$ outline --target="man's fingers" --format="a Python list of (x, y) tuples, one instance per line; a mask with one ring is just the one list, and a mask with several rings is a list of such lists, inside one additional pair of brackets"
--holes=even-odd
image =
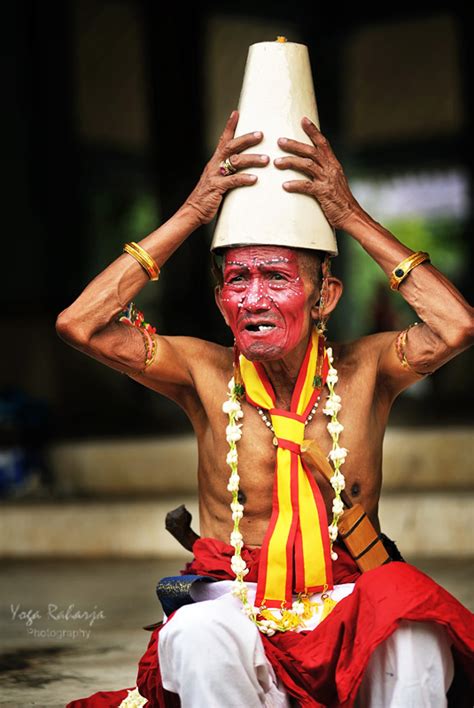
[(260, 131), (256, 131), (254, 132), (245, 134), (231, 140), (223, 146), (225, 153), (225, 157), (231, 154), (240, 152), (261, 142), (264, 134)]
[(308, 118), (304, 117), (301, 122), (303, 128), (308, 135), (311, 139), (314, 144), (320, 147), (327, 146), (328, 142), (327, 140), (315, 124)]
[(287, 157), (280, 157), (275, 159), (274, 162), (275, 166), (280, 169), (291, 169), (302, 172), (312, 178), (313, 178), (315, 174), (316, 164), (313, 159), (306, 157), (289, 156)]
[(313, 184), (310, 180), (292, 180), (283, 183), (283, 187), (286, 191), (291, 192), (296, 192), (306, 194), (312, 194)]
[(229, 159), (232, 165), (237, 169), (246, 169), (250, 167), (262, 167), (266, 166), (269, 162), (269, 156), (261, 154), (232, 154)]
[(230, 189), (241, 186), (249, 186), (254, 184), (257, 182), (258, 176), (246, 173), (238, 173), (238, 174), (227, 176), (222, 178), (222, 187), (227, 191)]
[(282, 137), (278, 139), (278, 144), (280, 148), (284, 150), (295, 154), (301, 157), (308, 157), (314, 159), (315, 155), (315, 150), (314, 146), (303, 143), (296, 140)]
[(227, 121), (223, 132), (219, 140), (219, 145), (225, 144), (233, 138), (238, 121), (239, 117), (239, 112), (235, 109), (230, 115)]

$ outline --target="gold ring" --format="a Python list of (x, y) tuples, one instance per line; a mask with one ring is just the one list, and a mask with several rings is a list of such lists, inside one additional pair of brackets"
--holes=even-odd
[(231, 161), (230, 157), (222, 161), (219, 166), (221, 175), (223, 176), (227, 176), (231, 174), (233, 174), (237, 172), (237, 168), (235, 168)]

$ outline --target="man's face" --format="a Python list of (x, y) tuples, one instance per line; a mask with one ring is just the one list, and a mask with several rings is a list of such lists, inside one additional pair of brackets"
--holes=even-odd
[(286, 247), (268, 246), (246, 246), (226, 250), (224, 258), (223, 281), (220, 297), (222, 311), (235, 337), (239, 349), (249, 360), (277, 360), (289, 354), (308, 334), (311, 323), (311, 308), (315, 301), (314, 283), (302, 268), (297, 251)]

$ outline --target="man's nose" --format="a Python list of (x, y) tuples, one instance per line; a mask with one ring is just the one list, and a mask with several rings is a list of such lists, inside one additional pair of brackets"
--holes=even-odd
[(243, 305), (249, 312), (257, 312), (267, 310), (271, 307), (271, 300), (261, 279), (255, 278), (250, 281), (243, 303)]

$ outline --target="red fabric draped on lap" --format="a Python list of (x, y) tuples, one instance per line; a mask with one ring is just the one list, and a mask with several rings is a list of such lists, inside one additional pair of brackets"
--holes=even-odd
[[(445, 627), (453, 644), (453, 652), (456, 664), (467, 677), (474, 677), (474, 616), (461, 603), (429, 577), (408, 563), (393, 562), (361, 575), (351, 557), (343, 547), (337, 546), (338, 560), (333, 564), (334, 583), (356, 582), (353, 592), (338, 603), (326, 619), (313, 631), (297, 633), (277, 633), (271, 638), (262, 635), (266, 654), (286, 689), (305, 708), (349, 708), (353, 705), (367, 664), (374, 649), (396, 630), (400, 620), (435, 622)], [(153, 632), (147, 650), (139, 664), (137, 683), (140, 693), (148, 699), (147, 708), (179, 708), (179, 697), (162, 689), (157, 650), (160, 627)], [(220, 579), (234, 579), (230, 569), (231, 545), (212, 539), (200, 539), (192, 546), (195, 558), (183, 572), (207, 575)], [(118, 706), (127, 692), (102, 693), (69, 704), (67, 708), (98, 708)], [(242, 555), (250, 569), (247, 580), (257, 582), (259, 550), (243, 548)], [(467, 702), (455, 706), (473, 705), (474, 689), (474, 684), (465, 688), (462, 697)], [(104, 696), (110, 696), (110, 702), (104, 702)]]

